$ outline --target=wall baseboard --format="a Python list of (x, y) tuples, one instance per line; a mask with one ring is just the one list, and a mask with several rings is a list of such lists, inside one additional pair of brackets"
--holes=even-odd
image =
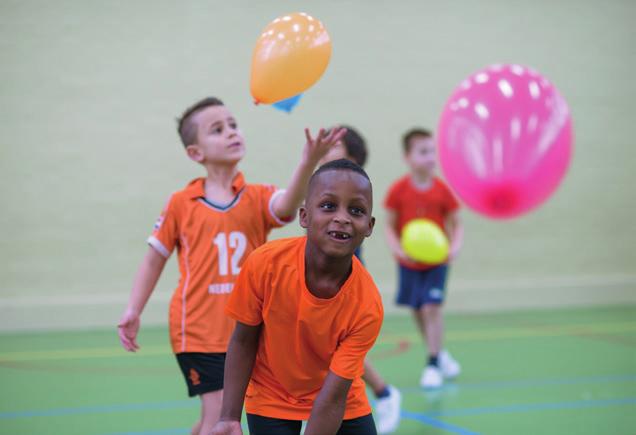
[[(489, 312), (529, 309), (556, 308), (602, 305), (636, 304), (636, 275), (612, 275), (608, 276), (587, 276), (481, 281), (452, 281), (448, 292), (446, 309), (448, 313)], [(97, 328), (115, 328), (125, 305), (127, 294), (110, 294), (90, 296), (58, 295), (48, 298), (37, 298), (21, 297), (0, 299), (0, 332), (92, 329)], [(166, 325), (170, 293), (160, 291), (151, 298), (142, 317), (142, 325)], [(379, 283), (387, 314), (408, 313), (405, 308), (398, 308), (394, 303), (394, 283)]]

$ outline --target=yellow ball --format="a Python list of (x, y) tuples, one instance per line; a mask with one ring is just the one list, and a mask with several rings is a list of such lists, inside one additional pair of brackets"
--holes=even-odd
[(401, 244), (404, 251), (410, 258), (418, 262), (429, 264), (440, 264), (447, 260), (449, 252), (449, 242), (443, 230), (435, 223), (428, 219), (416, 219), (407, 223), (402, 230), (401, 239)]

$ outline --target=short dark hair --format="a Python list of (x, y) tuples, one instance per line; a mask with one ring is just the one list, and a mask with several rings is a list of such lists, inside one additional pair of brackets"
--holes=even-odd
[(332, 170), (346, 170), (358, 173), (368, 180), (371, 186), (371, 182), (369, 177), (365, 170), (359, 165), (352, 161), (348, 159), (338, 159), (326, 163), (321, 166), (314, 172), (309, 181), (308, 186), (308, 195), (314, 182), (318, 175), (324, 172)]
[(192, 119), (195, 114), (208, 107), (215, 106), (223, 106), (224, 104), (221, 100), (215, 97), (206, 97), (187, 108), (178, 120), (178, 133), (185, 148), (186, 147), (196, 142), (197, 126), (192, 120)]
[(408, 154), (410, 152), (412, 139), (417, 137), (430, 138), (432, 137), (432, 131), (422, 128), (412, 128), (405, 133), (402, 138), (402, 142), (404, 154)]
[(363, 167), (367, 161), (368, 153), (365, 139), (362, 136), (357, 130), (350, 126), (344, 125), (340, 125), (348, 130), (347, 131), (342, 140), (348, 154), (359, 166)]

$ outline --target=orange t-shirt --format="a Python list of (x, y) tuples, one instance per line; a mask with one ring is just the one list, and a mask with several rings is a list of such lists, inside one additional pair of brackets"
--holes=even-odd
[(221, 353), (226, 351), (235, 322), (224, 314), (224, 309), (244, 260), (255, 249), (264, 243), (271, 229), (285, 223), (276, 217), (272, 210), (273, 197), (284, 192), (272, 186), (245, 184), (243, 176), (240, 172), (233, 181), (232, 187), (236, 195), (231, 203), (225, 206), (214, 205), (205, 199), (205, 179), (199, 178), (190, 182), (186, 188), (172, 195), (157, 222), (148, 243), (167, 259), (177, 247), (180, 279), (171, 301), (169, 315), (170, 337), (174, 353), (191, 352)]
[(343, 378), (353, 380), (347, 399), (344, 419), (352, 419), (371, 413), (362, 379), (364, 358), (378, 337), (383, 317), (383, 309), (380, 295), (370, 275), (354, 256), (351, 274), (334, 297), (327, 299), (316, 298), (305, 285), (305, 258), (306, 236), (269, 242), (252, 253), (245, 263), (226, 308), (226, 314), (247, 325), (263, 324), (256, 359), (246, 397), (246, 412), (267, 417), (297, 420), (308, 420), (314, 402), (329, 371)]
[[(438, 177), (433, 177), (432, 184), (428, 189), (421, 190), (414, 186), (410, 175), (406, 175), (395, 182), (391, 185), (385, 199), (384, 206), (397, 214), (397, 226), (396, 230), (400, 236), (404, 226), (413, 219), (422, 218), (430, 219), (438, 225), (442, 230), (446, 231), (445, 222), (449, 214), (453, 212), (459, 208), (459, 204), (450, 189)], [(401, 265), (418, 270), (425, 270), (435, 266), (416, 262), (400, 260)]]

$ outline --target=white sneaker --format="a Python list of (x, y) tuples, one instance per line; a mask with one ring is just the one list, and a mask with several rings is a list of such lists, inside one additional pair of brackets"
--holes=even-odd
[(441, 370), (437, 367), (431, 365), (427, 365), (423, 371), (420, 380), (420, 386), (425, 389), (433, 389), (440, 388), (443, 384), (443, 378)]
[(439, 355), (439, 363), (442, 374), (444, 378), (448, 379), (452, 379), (458, 376), (461, 372), (461, 366), (446, 350), (442, 350)]
[(386, 397), (377, 399), (375, 408), (376, 426), (378, 434), (388, 434), (394, 432), (398, 427), (400, 421), (401, 403), (401, 392), (392, 386), (388, 386), (390, 394)]

